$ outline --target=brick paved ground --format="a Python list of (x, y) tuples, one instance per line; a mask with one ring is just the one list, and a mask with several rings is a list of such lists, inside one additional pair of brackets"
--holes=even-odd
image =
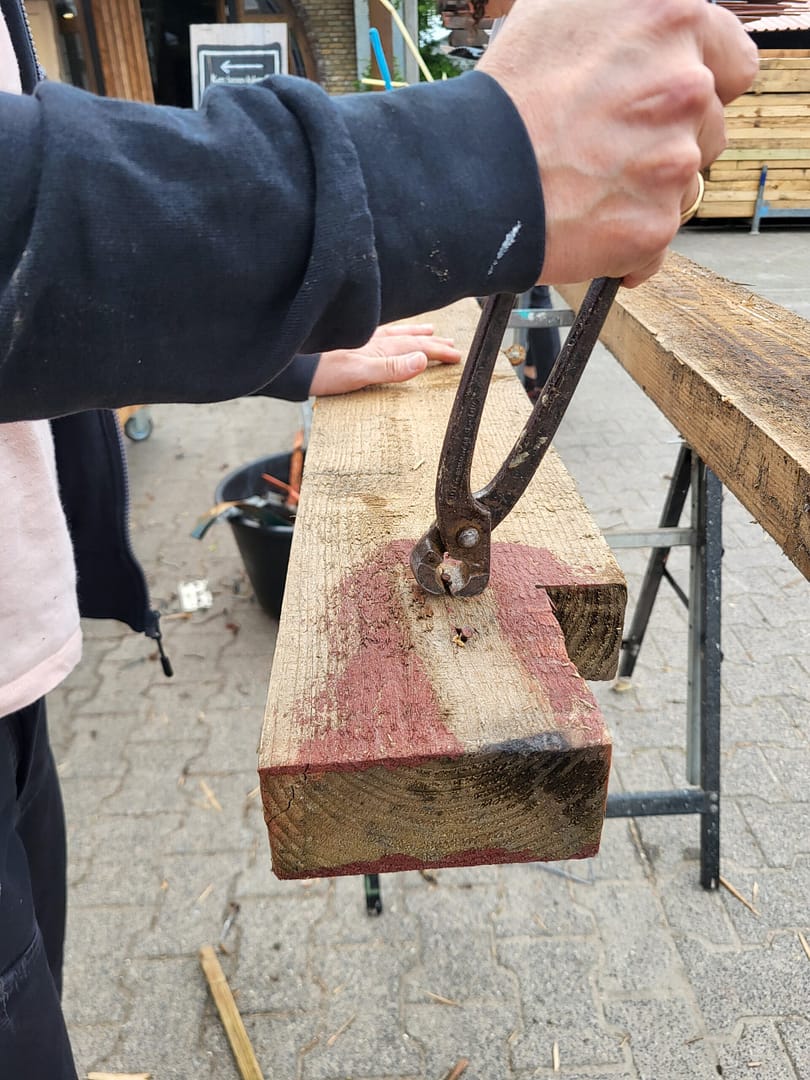
[[(71, 893), (65, 1003), (82, 1077), (88, 1071), (151, 1072), (156, 1080), (239, 1080), (197, 963), (198, 946), (218, 939), (231, 903), (240, 905), (222, 959), (266, 1077), (276, 1080), (438, 1080), (463, 1056), (471, 1061), (463, 1080), (520, 1080), (553, 1075), (553, 1044), (566, 1080), (712, 1080), (807, 1080), (810, 1076), (810, 964), (798, 932), (810, 939), (810, 615), (808, 584), (730, 496), (725, 502), (722, 873), (762, 912), (758, 918), (727, 892), (705, 893), (697, 883), (697, 817), (607, 821), (601, 855), (590, 863), (408, 873), (383, 878), (385, 915), (366, 917), (360, 878), (283, 884), (273, 879), (255, 784), (255, 751), (276, 627), (254, 602), (227, 526), (217, 526), (199, 543), (188, 536), (225, 469), (286, 447), (299, 419), (296, 408), (249, 399), (228, 405), (155, 408), (153, 437), (130, 448), (135, 538), (158, 605), (175, 612), (177, 582), (205, 576), (215, 592), (211, 611), (166, 624), (167, 645), (178, 674), (167, 682), (144, 640), (112, 625), (88, 624), (85, 662), (51, 703), (52, 728), (69, 815)], [(677, 450), (674, 432), (608, 354), (596, 354), (557, 444), (601, 527), (655, 525)], [(596, 688), (615, 738), (614, 790), (683, 785), (686, 616), (673, 596), (661, 594), (630, 692)], [(695, 230), (678, 239), (679, 248), (799, 309), (805, 303), (810, 256), (806, 233), (726, 234)], [(644, 563), (643, 553), (620, 552), (634, 600)], [(687, 557), (679, 553), (669, 565), (683, 572)]]

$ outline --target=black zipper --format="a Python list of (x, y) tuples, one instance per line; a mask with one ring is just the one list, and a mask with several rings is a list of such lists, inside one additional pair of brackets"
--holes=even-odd
[(37, 83), (45, 77), (37, 57), (30, 25), (26, 11), (17, 0), (0, 0), (0, 8), (3, 12), (19, 68), (23, 93), (33, 93)]
[(164, 650), (160, 625), (160, 611), (150, 608), (148, 588), (143, 571), (131, 546), (130, 517), (130, 492), (128, 474), (126, 467), (126, 454), (122, 431), (115, 412), (109, 412), (109, 419), (115, 431), (120, 459), (120, 468), (116, 471), (121, 482), (122, 516), (123, 529), (121, 539), (126, 554), (133, 566), (139, 573), (142, 580), (144, 594), (146, 601), (146, 614), (143, 631), (145, 635), (156, 642), (162, 669), (167, 678), (174, 675), (170, 659)]

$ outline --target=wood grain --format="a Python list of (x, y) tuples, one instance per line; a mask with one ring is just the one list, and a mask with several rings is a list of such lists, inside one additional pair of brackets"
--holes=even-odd
[(104, 83), (105, 96), (153, 103), (154, 97), (144, 33), (141, 9), (138, 0), (89, 0)]
[[(587, 855), (597, 850), (611, 750), (601, 715), (582, 677), (606, 678), (615, 672), (626, 595), (621, 573), (558, 458), (551, 451), (524, 498), (494, 534), (491, 583), (479, 598), (428, 597), (416, 584), (407, 561), (411, 548), (433, 518), (433, 490), (440, 447), (459, 374), (458, 369), (436, 368), (417, 381), (317, 402), (260, 749), (260, 776), (275, 873), (288, 877)], [(505, 457), (531, 407), (506, 361), (496, 371), (479, 437), (473, 483), (481, 487)], [(468, 300), (433, 320), (465, 350), (478, 316), (477, 306)]]
[[(810, 573), (810, 322), (671, 252), (662, 271), (638, 290), (621, 290), (603, 332), (602, 341), (700, 456), (768, 532), (806, 578)], [(560, 291), (569, 303), (576, 304), (585, 286), (565, 286)]]

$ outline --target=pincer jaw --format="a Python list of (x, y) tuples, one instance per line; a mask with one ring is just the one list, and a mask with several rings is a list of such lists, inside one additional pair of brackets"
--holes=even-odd
[(410, 565), (418, 584), (429, 594), (467, 597), (477, 595), (483, 591), (489, 581), (489, 533), (476, 530), (478, 541), (466, 549), (453, 544), (454, 552), (448, 552), (435, 522), (413, 548), (410, 558)]

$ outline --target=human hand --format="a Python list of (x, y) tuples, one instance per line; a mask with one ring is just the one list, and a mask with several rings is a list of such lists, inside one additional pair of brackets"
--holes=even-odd
[(379, 326), (367, 344), (354, 350), (339, 349), (322, 353), (311, 383), (310, 392), (317, 396), (342, 394), (368, 386), (382, 383), (403, 382), (424, 371), (430, 361), (453, 364), (461, 361), (461, 353), (455, 348), (451, 338), (434, 336), (434, 328), (430, 323)]
[(691, 205), (697, 193), (696, 173), (710, 164), (726, 147), (723, 106), (749, 88), (757, 72), (757, 50), (737, 18), (724, 8), (697, 0), (518, 0), (477, 67), (497, 80), (513, 100), (526, 125), (539, 165), (546, 211), (546, 244), (542, 283), (574, 282), (602, 275), (622, 278), (625, 286), (635, 286), (656, 272), (679, 225), (681, 209)]

